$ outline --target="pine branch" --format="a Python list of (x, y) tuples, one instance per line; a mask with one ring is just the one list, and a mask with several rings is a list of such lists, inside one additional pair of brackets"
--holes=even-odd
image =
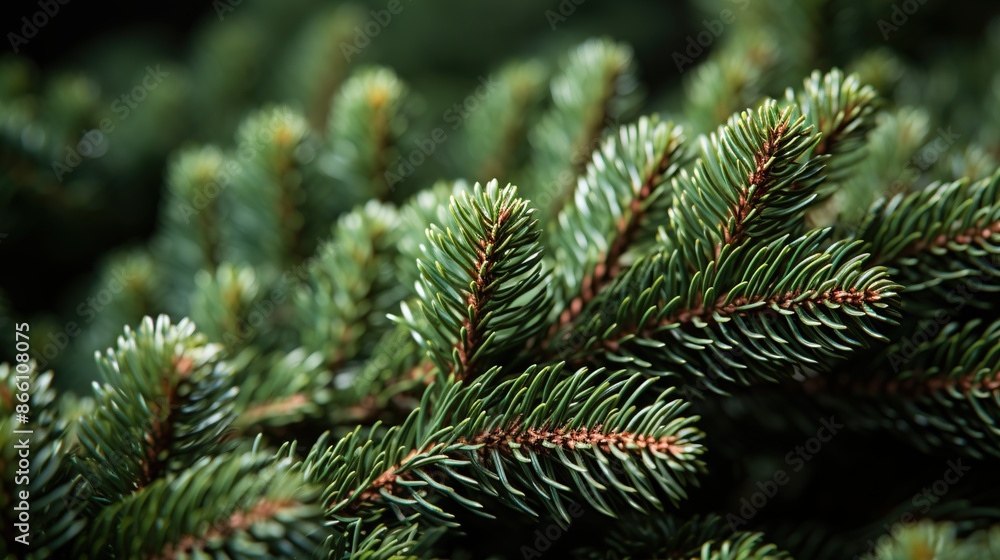
[(176, 155), (168, 167), (166, 183), (167, 195), (159, 217), (163, 233), (154, 241), (155, 253), (161, 262), (170, 263), (163, 267), (167, 273), (171, 309), (187, 313), (186, 295), (194, 289), (193, 278), (199, 269), (215, 269), (220, 260), (220, 218), (219, 197), (232, 178), (230, 173), (225, 170), (225, 157), (222, 151), (213, 145), (183, 151)]
[(242, 434), (252, 434), (263, 432), (288, 436), (279, 429), (289, 425), (298, 426), (297, 437), (301, 437), (301, 427), (307, 420), (318, 421), (324, 417), (333, 399), (332, 383), (333, 375), (324, 366), (323, 356), (318, 353), (309, 353), (305, 348), (297, 348), (289, 352), (262, 353), (251, 346), (230, 359), (236, 374), (233, 383), (241, 388), (235, 399), (235, 408), (239, 414), (232, 424)]
[(386, 313), (395, 310), (405, 292), (400, 288), (391, 267), (396, 257), (397, 227), (398, 215), (391, 207), (371, 201), (363, 207), (341, 217), (333, 228), (330, 240), (321, 245), (308, 268), (308, 278), (294, 294), (294, 322), (298, 325), (303, 347), (310, 352), (319, 352), (325, 357), (327, 368), (336, 372), (349, 361), (370, 353), (374, 342), (392, 326), (385, 319)]
[[(702, 141), (702, 154), (692, 174), (683, 169), (673, 183), (675, 202), (671, 212), (671, 228), (666, 231), (666, 236), (673, 246), (684, 246), (697, 265), (718, 256), (725, 246), (738, 246), (751, 238), (765, 243), (801, 223), (803, 212), (816, 197), (816, 189), (821, 180), (821, 159), (809, 157), (800, 163), (800, 158), (815, 146), (819, 139), (805, 125), (804, 116), (792, 121), (793, 108), (779, 109), (775, 101), (770, 100), (755, 112), (747, 111), (730, 119), (726, 126)], [(714, 253), (703, 253), (706, 248), (714, 248)]]
[(497, 363), (505, 351), (517, 347), (543, 327), (548, 301), (537, 240), (539, 236), (533, 216), (525, 201), (516, 198), (516, 187), (500, 189), (495, 179), (484, 188), (476, 184), (471, 195), (464, 193), (450, 202), (451, 218), (443, 229), (433, 224), (426, 234), (431, 245), (423, 249), (425, 257), (417, 262), (422, 275), (417, 287), (419, 316), (404, 302), (402, 306), (403, 318), (392, 318), (410, 326), (442, 374), (463, 378), (474, 377), (486, 369), (483, 365)]
[[(675, 504), (686, 496), (684, 486), (695, 482), (694, 476), (702, 470), (700, 432), (690, 426), (692, 419), (678, 418), (685, 405), (678, 401), (666, 402), (669, 390), (650, 400), (642, 397), (652, 384), (635, 374), (580, 371), (568, 376), (558, 367), (528, 370), (499, 384), (497, 368), (471, 383), (451, 382), (433, 386), (425, 395), (422, 404), (399, 428), (393, 428), (377, 443), (355, 431), (332, 447), (321, 440), (304, 461), (311, 479), (327, 485), (323, 500), (330, 505), (327, 514), (349, 530), (367, 519), (379, 518), (386, 507), (407, 524), (417, 520), (454, 525), (454, 516), (436, 502), (439, 496), (479, 512), (482, 506), (476, 494), (493, 497), (525, 513), (537, 515), (536, 507), (542, 506), (562, 524), (570, 523), (566, 493), (580, 494), (594, 510), (614, 516), (619, 503), (644, 512), (649, 507), (662, 508), (662, 494)], [(448, 483), (464, 488), (461, 493)]]
[(199, 270), (195, 277), (194, 291), (190, 295), (190, 317), (207, 338), (224, 344), (229, 355), (233, 355), (254, 342), (257, 338), (259, 332), (248, 324), (247, 317), (261, 292), (261, 286), (255, 274), (255, 269), (249, 266), (239, 266), (224, 262), (212, 274), (206, 270)]
[(463, 124), (462, 167), (465, 177), (484, 182), (494, 178), (511, 177), (512, 173), (520, 169), (527, 155), (527, 133), (542, 100), (545, 96), (548, 75), (543, 65), (535, 60), (507, 65), (499, 71), (498, 88), (483, 99), (480, 107), (469, 115)]
[(185, 319), (173, 326), (166, 316), (159, 316), (155, 324), (150, 317), (145, 318), (137, 331), (126, 328), (115, 349), (109, 349), (106, 357), (98, 360), (106, 384), (95, 386), (96, 410), (79, 424), (81, 453), (76, 463), (88, 488), (90, 505), (98, 506), (114, 502), (192, 465), (203, 457), (227, 448), (221, 439), (233, 418), (232, 402), (237, 390), (231, 383), (232, 372), (221, 359), (222, 349), (215, 345), (206, 344), (203, 337), (195, 333), (193, 323)]
[(342, 382), (338, 384), (350, 388), (333, 394), (336, 405), (332, 420), (337, 423), (346, 425), (371, 424), (380, 419), (387, 421), (400, 415), (404, 418), (417, 407), (423, 391), (433, 380), (437, 373), (432, 363), (420, 357), (419, 347), (413, 339), (410, 329), (404, 325), (399, 325), (384, 334), (371, 357), (362, 366), (355, 368), (346, 368), (338, 374)]
[(797, 94), (790, 88), (786, 91), (786, 102), (796, 105), (798, 113), (805, 116), (807, 125), (820, 135), (820, 140), (808, 156), (813, 157), (827, 155), (832, 156), (826, 163), (825, 187), (820, 197), (825, 198), (833, 194), (831, 187), (848, 178), (865, 154), (864, 149), (867, 135), (875, 127), (876, 91), (868, 85), (862, 85), (857, 75), (846, 76), (837, 68), (825, 74), (815, 71), (804, 82), (802, 91)]
[(277, 99), (295, 99), (302, 106), (313, 131), (321, 132), (328, 123), (332, 97), (337, 94), (347, 73), (351, 57), (345, 55), (344, 48), (353, 45), (355, 26), (363, 26), (368, 15), (356, 5), (345, 4), (322, 8), (309, 19), (303, 30), (294, 37), (294, 43), (287, 49), (277, 67), (278, 75), (270, 85), (275, 91)]
[(304, 152), (298, 148), (309, 142), (309, 128), (303, 116), (287, 107), (278, 106), (263, 109), (248, 116), (238, 129), (236, 153), (228, 158), (226, 167), (236, 171), (223, 199), (229, 217), (220, 224), (225, 251), (223, 260), (249, 264), (257, 268), (259, 276), (266, 278), (290, 267), (312, 248), (303, 237), (302, 205), (305, 201), (301, 183)]
[(874, 261), (885, 265), (907, 285), (907, 291), (916, 293), (930, 288), (942, 293), (962, 279), (975, 280), (977, 289), (992, 292), (1000, 290), (997, 280), (1000, 276), (1000, 171), (990, 178), (974, 182), (964, 180), (948, 183), (935, 183), (915, 192), (878, 201), (869, 213), (869, 217), (858, 233), (858, 237), (867, 241), (866, 250), (872, 253)]
[(683, 138), (681, 130), (671, 123), (662, 123), (655, 117), (640, 119), (636, 124), (621, 128), (618, 134), (606, 139), (589, 164), (585, 175), (579, 179), (573, 203), (564, 207), (558, 218), (559, 228), (555, 234), (555, 247), (556, 274), (562, 278), (562, 299), (567, 301), (554, 328), (571, 324), (594, 297), (621, 272), (625, 253), (637, 245), (651, 242), (655, 236), (655, 225), (665, 217), (671, 200), (667, 184), (685, 158), (682, 146)]
[(760, 248), (745, 246), (733, 249), (727, 246), (718, 259), (689, 277), (681, 251), (660, 252), (635, 264), (594, 303), (596, 311), (583, 317), (572, 339), (580, 342), (565, 355), (574, 361), (598, 354), (617, 363), (629, 363), (649, 373), (662, 376), (685, 375), (704, 379), (716, 391), (720, 380), (748, 383), (755, 379), (774, 380), (773, 374), (790, 375), (792, 365), (812, 364), (823, 368), (830, 358), (842, 358), (854, 348), (865, 346), (868, 338), (887, 340), (875, 325), (894, 322), (899, 304), (896, 292), (899, 286), (890, 281), (884, 268), (862, 268), (866, 255), (857, 253), (860, 243), (836, 243), (822, 250), (830, 230), (818, 230), (797, 239), (780, 238)]
[[(844, 410), (860, 426), (887, 430), (900, 435), (927, 453), (936, 447), (945, 446), (974, 457), (998, 454), (1000, 412), (1000, 322), (985, 324), (978, 319), (966, 322), (952, 321), (946, 312), (941, 311), (936, 317), (914, 324), (912, 330), (901, 331), (898, 341), (866, 361), (864, 368), (852, 367), (831, 376), (820, 376), (807, 380), (803, 387), (823, 402)], [(933, 418), (934, 422), (928, 426), (926, 418)]]
[[(289, 458), (274, 460), (254, 450), (246, 453), (223, 454), (199, 461), (172, 476), (161, 479), (103, 510), (90, 527), (87, 539), (80, 541), (76, 558), (106, 558), (109, 554), (124, 558), (146, 558), (162, 560), (195, 556), (211, 558), (237, 558), (262, 555), (275, 558), (311, 557), (323, 543), (327, 533), (322, 526), (322, 511), (313, 505), (319, 490), (304, 481), (301, 472), (292, 467)], [(154, 511), (161, 523), (140, 522)]]

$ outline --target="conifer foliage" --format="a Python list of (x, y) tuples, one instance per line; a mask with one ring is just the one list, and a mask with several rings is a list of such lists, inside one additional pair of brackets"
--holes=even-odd
[[(882, 518), (861, 518), (846, 537), (775, 508), (734, 525), (732, 511), (757, 489), (741, 475), (787, 458), (782, 449), (751, 449), (753, 437), (799, 433), (808, 414), (837, 414), (853, 433), (830, 443), (852, 452), (848, 438), (882, 442), (932, 462), (942, 453), (980, 462), (956, 486), (995, 470), (1000, 445), (1000, 167), (984, 153), (949, 177), (919, 175), (902, 189), (878, 182), (879, 167), (907, 162), (904, 144), (888, 152), (886, 140), (917, 118), (865, 83), (865, 72), (817, 71), (773, 89), (775, 60), (745, 60), (730, 46), (706, 62), (687, 90), (713, 92), (677, 113), (638, 110), (643, 96), (630, 46), (594, 38), (569, 51), (554, 71), (534, 60), (504, 66), (498, 91), (470, 117), (467, 148), (477, 152), (456, 165), (455, 180), (399, 187), (394, 166), (414, 125), (414, 89), (388, 68), (363, 68), (330, 75), (312, 89), (334, 90), (331, 101), (257, 107), (232, 131), (234, 140), (180, 148), (167, 167), (161, 221), (131, 289), (134, 308), (109, 308), (124, 321), (95, 356), (100, 376), (88, 396), (56, 395), (50, 373), (26, 358), (0, 367), (5, 554), (13, 558), (429, 558), (498, 556), (540, 557), (550, 547), (577, 558), (830, 559), (882, 533)], [(869, 553), (869, 558), (986, 558), (1000, 554), (998, 495), (957, 490)], [(26, 549), (14, 541), (16, 377), (27, 366), (32, 380), (32, 540)], [(740, 66), (762, 83), (732, 83), (724, 68)]]

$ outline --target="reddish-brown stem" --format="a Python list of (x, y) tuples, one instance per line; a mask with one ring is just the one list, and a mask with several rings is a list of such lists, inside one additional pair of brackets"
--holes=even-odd
[(579, 294), (574, 298), (560, 315), (559, 319), (549, 332), (549, 341), (562, 328), (576, 320), (587, 304), (621, 272), (621, 259), (628, 248), (632, 245), (646, 215), (643, 208), (644, 204), (652, 194), (654, 189), (673, 162), (671, 157), (674, 146), (670, 143), (661, 155), (652, 171), (645, 179), (640, 187), (638, 194), (629, 204), (629, 209), (616, 224), (617, 232), (606, 254), (601, 257), (597, 265), (582, 280)]
[[(536, 454), (547, 454), (558, 448), (573, 450), (580, 445), (593, 445), (607, 453), (613, 447), (622, 451), (637, 449), (678, 456), (684, 452), (676, 436), (652, 437), (625, 431), (604, 433), (600, 426), (589, 428), (527, 428), (517, 423), (508, 427), (483, 432), (470, 439), (459, 439), (456, 443), (483, 446), (478, 449), (479, 453), (494, 450), (510, 455), (514, 446), (527, 449)], [(420, 453), (414, 449), (396, 465), (383, 472), (361, 493), (349, 497), (351, 510), (355, 511), (364, 503), (370, 503), (381, 498), (382, 491), (392, 494), (398, 489), (396, 482), (401, 479), (407, 479), (408, 474), (398, 472), (402, 465)]]
[(481, 321), (484, 307), (492, 297), (496, 288), (494, 267), (496, 255), (492, 254), (498, 242), (498, 235), (511, 215), (511, 208), (501, 208), (496, 220), (487, 231), (485, 237), (479, 240), (480, 245), (477, 251), (477, 258), (472, 268), (473, 282), (472, 290), (466, 294), (466, 303), (472, 308), (471, 319), (467, 317), (463, 319), (463, 327), (467, 335), (455, 343), (454, 347), (457, 352), (459, 360), (458, 368), (453, 367), (453, 373), (460, 379), (473, 376), (475, 372), (474, 356), (482, 343)]
[(193, 369), (194, 363), (192, 359), (184, 356), (175, 356), (173, 360), (174, 378), (166, 374), (161, 384), (165, 396), (162, 403), (155, 402), (151, 403), (152, 420), (150, 432), (146, 435), (147, 445), (144, 459), (142, 463), (142, 480), (138, 483), (139, 488), (147, 486), (165, 474), (168, 466), (170, 445), (174, 437), (175, 417), (180, 407), (178, 400), (178, 389), (180, 384), (186, 383)]
[[(694, 307), (680, 310), (670, 317), (652, 324), (638, 325), (633, 329), (626, 329), (604, 341), (604, 347), (611, 351), (618, 351), (620, 339), (628, 334), (639, 333), (648, 338), (654, 338), (656, 329), (673, 324), (683, 324), (690, 323), (697, 319), (709, 324), (716, 323), (716, 316), (736, 315), (743, 316), (753, 313), (774, 313), (772, 306), (776, 305), (783, 309), (791, 309), (797, 306), (808, 305), (817, 305), (828, 302), (857, 307), (863, 304), (879, 301), (882, 296), (877, 292), (868, 290), (860, 291), (854, 288), (846, 289), (836, 289), (813, 294), (803, 300), (797, 300), (802, 294), (799, 290), (768, 298), (753, 296), (749, 297), (741, 296), (726, 304), (727, 296), (723, 296), (710, 306), (700, 302)], [(740, 311), (739, 307), (764, 301), (768, 304), (751, 310)]]
[[(773, 178), (768, 163), (777, 153), (781, 146), (780, 140), (787, 130), (787, 122), (782, 122), (770, 133), (768, 138), (754, 154), (755, 168), (747, 175), (747, 190), (740, 193), (739, 199), (735, 207), (730, 210), (735, 222), (731, 230), (727, 224), (722, 224), (722, 243), (716, 247), (716, 256), (721, 252), (722, 247), (739, 243), (744, 236), (747, 226), (746, 221), (752, 210), (756, 208), (761, 200), (769, 191)], [(751, 194), (750, 190), (751, 186), (757, 186)]]
[(982, 240), (987, 239), (1000, 232), (1000, 221), (981, 227), (972, 227), (949, 235), (941, 234), (934, 239), (929, 241), (921, 240), (914, 242), (901, 250), (893, 259), (905, 258), (935, 248), (940, 248), (945, 247), (951, 243), (956, 243), (966, 245)]

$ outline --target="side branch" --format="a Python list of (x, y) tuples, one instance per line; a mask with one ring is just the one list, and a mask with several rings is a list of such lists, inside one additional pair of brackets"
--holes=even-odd
[(560, 315), (559, 319), (553, 327), (550, 337), (560, 328), (574, 322), (589, 302), (621, 272), (621, 258), (634, 241), (646, 216), (644, 208), (646, 202), (652, 194), (654, 189), (674, 162), (674, 146), (668, 145), (653, 170), (644, 180), (637, 196), (629, 203), (629, 211), (617, 223), (617, 233), (607, 252), (593, 270), (582, 279), (580, 292)]
[[(769, 297), (754, 296), (750, 297), (740, 296), (726, 304), (727, 296), (720, 296), (713, 305), (703, 305), (678, 311), (667, 318), (637, 326), (633, 329), (625, 329), (604, 341), (605, 348), (611, 351), (618, 350), (620, 340), (630, 334), (638, 333), (648, 338), (655, 338), (655, 332), (661, 328), (677, 324), (689, 324), (697, 321), (710, 325), (718, 322), (718, 317), (733, 316), (747, 316), (752, 313), (760, 315), (769, 315), (777, 313), (773, 307), (789, 310), (804, 306), (816, 306), (827, 302), (854, 307), (858, 307), (881, 300), (883, 296), (875, 290), (838, 289), (815, 293), (804, 298), (800, 297), (806, 292), (796, 290), (780, 295)], [(746, 306), (762, 303), (766, 303), (752, 309), (742, 309)]]
[(496, 278), (494, 272), (497, 256), (495, 252), (498, 245), (503, 243), (504, 237), (501, 233), (511, 214), (510, 207), (505, 207), (500, 210), (496, 220), (486, 232), (485, 236), (479, 240), (479, 246), (477, 250), (477, 258), (473, 266), (473, 278), (471, 290), (466, 294), (466, 302), (472, 309), (472, 313), (463, 319), (462, 330), (466, 335), (459, 338), (454, 347), (459, 357), (459, 364), (453, 364), (451, 372), (460, 379), (469, 375), (473, 370), (476, 352), (482, 343), (481, 324), (484, 307), (493, 296), (497, 288)]
[(770, 133), (768, 138), (754, 154), (755, 168), (747, 175), (747, 188), (741, 192), (736, 206), (732, 208), (731, 214), (735, 221), (732, 228), (725, 224), (722, 225), (723, 239), (721, 244), (716, 247), (716, 257), (721, 251), (723, 246), (736, 244), (740, 242), (744, 236), (747, 220), (753, 210), (757, 209), (761, 199), (768, 193), (774, 180), (771, 171), (772, 160), (778, 152), (781, 146), (781, 140), (788, 128), (788, 120), (780, 122)]
[[(685, 453), (678, 436), (651, 437), (627, 431), (603, 433), (600, 426), (575, 428), (526, 428), (518, 422), (508, 427), (498, 427), (492, 430), (482, 432), (471, 438), (459, 438), (455, 443), (479, 447), (473, 451), (481, 454), (486, 451), (495, 450), (512, 456), (515, 448), (524, 448), (536, 454), (545, 455), (557, 449), (575, 450), (583, 446), (595, 447), (607, 453), (613, 447), (623, 452), (636, 451), (647, 451), (679, 457)], [(413, 450), (398, 463), (388, 468), (372, 481), (364, 491), (350, 494), (347, 499), (331, 506), (335, 507), (349, 501), (348, 510), (355, 513), (363, 504), (381, 500), (383, 491), (392, 495), (399, 480), (412, 480), (408, 472), (400, 472), (410, 460), (426, 452)], [(431, 444), (427, 449), (435, 447)]]

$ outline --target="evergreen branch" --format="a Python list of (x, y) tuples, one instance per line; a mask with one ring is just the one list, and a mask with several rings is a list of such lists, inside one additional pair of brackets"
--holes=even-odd
[[(775, 101), (770, 100), (755, 112), (747, 111), (731, 118), (726, 126), (702, 141), (702, 154), (692, 174), (683, 169), (673, 183), (675, 203), (671, 211), (672, 228), (666, 231), (666, 237), (676, 246), (686, 246), (699, 264), (719, 255), (724, 247), (738, 246), (751, 237), (766, 243), (800, 221), (803, 213), (816, 196), (816, 188), (820, 181), (821, 159), (811, 157), (800, 163), (799, 159), (815, 146), (819, 138), (804, 126), (805, 116), (792, 120), (792, 107), (780, 111)], [(693, 248), (698, 244), (714, 248), (714, 255)]]
[(185, 319), (173, 326), (167, 317), (160, 315), (155, 322), (146, 317), (136, 332), (126, 327), (124, 336), (119, 337), (117, 349), (109, 349), (105, 358), (98, 360), (105, 382), (103, 386), (95, 385), (97, 409), (79, 424), (82, 453), (76, 462), (89, 489), (92, 504), (104, 504), (118, 500), (192, 465), (205, 455), (225, 449), (222, 437), (234, 417), (233, 400), (238, 390), (232, 384), (232, 373), (227, 364), (221, 360), (222, 349), (215, 345), (206, 344), (203, 337), (195, 333), (193, 323)]
[[(12, 558), (49, 558), (65, 552), (64, 548), (82, 531), (84, 523), (78, 505), (71, 503), (70, 446), (72, 439), (64, 409), (58, 405), (52, 383), (54, 375), (51, 371), (39, 373), (34, 362), (28, 362), (26, 353), (20, 355), (26, 359), (13, 364), (0, 363), (0, 469), (5, 481), (0, 487), (0, 501), (6, 506), (2, 514), (0, 556)], [(22, 462), (29, 458), (30, 468)]]
[(426, 360), (421, 360), (419, 347), (413, 339), (410, 329), (404, 325), (399, 325), (384, 334), (377, 345), (374, 354), (360, 367), (342, 369), (338, 376), (342, 381), (339, 386), (349, 386), (348, 390), (336, 391), (333, 396), (336, 406), (331, 419), (338, 424), (355, 425), (359, 423), (370, 424), (380, 418), (388, 421), (391, 415), (401, 412), (403, 418), (417, 407), (423, 390), (432, 382), (437, 373), (432, 363)]
[[(833, 376), (820, 376), (806, 380), (804, 388), (832, 406), (845, 407), (860, 425), (876, 426), (901, 435), (925, 451), (944, 445), (973, 456), (996, 455), (1000, 438), (1000, 338), (1000, 320), (986, 325), (979, 320), (964, 322), (948, 321), (948, 315), (942, 311), (938, 316), (915, 324), (912, 331), (902, 333), (901, 339), (867, 361), (865, 368), (850, 368)], [(933, 425), (927, 425), (925, 418), (934, 418)]]
[(317, 420), (323, 417), (333, 398), (331, 387), (333, 376), (325, 366), (323, 356), (318, 353), (309, 353), (305, 348), (296, 348), (290, 352), (262, 353), (251, 346), (233, 357), (231, 362), (237, 374), (233, 382), (243, 389), (235, 397), (235, 409), (240, 412), (233, 424), (242, 434), (250, 434), (267, 429), (273, 429), (292, 424), (299, 424), (308, 419)]
[(949, 183), (934, 183), (923, 189), (887, 200), (880, 200), (869, 213), (869, 217), (858, 233), (858, 237), (867, 241), (866, 250), (872, 253), (874, 261), (888, 267), (906, 283), (908, 292), (917, 292), (942, 285), (946, 286), (964, 278), (976, 277), (978, 290), (998, 291), (1000, 274), (1000, 171), (989, 178), (974, 182), (964, 179)]
[(210, 340), (222, 342), (231, 356), (256, 340), (257, 329), (246, 329), (246, 319), (261, 291), (260, 284), (252, 267), (222, 263), (213, 274), (206, 270), (199, 270), (195, 276), (195, 289), (190, 295), (190, 316), (200, 331)]
[(810, 210), (807, 219), (811, 225), (823, 227), (835, 223), (838, 205), (849, 204), (850, 191), (845, 192), (844, 182), (849, 182), (860, 163), (868, 156), (868, 135), (875, 127), (875, 112), (877, 104), (877, 94), (871, 86), (863, 85), (856, 74), (846, 76), (837, 68), (826, 74), (821, 74), (816, 70), (804, 83), (803, 90), (797, 94), (790, 88), (786, 91), (786, 102), (795, 105), (821, 137), (811, 156), (829, 155), (824, 182), (818, 192), (821, 203)]
[(561, 71), (551, 83), (552, 106), (532, 131), (529, 138), (534, 150), (535, 185), (548, 187), (549, 192), (534, 197), (540, 205), (551, 201), (550, 209), (554, 215), (572, 195), (571, 188), (574, 180), (585, 168), (591, 154), (597, 147), (608, 120), (616, 122), (637, 104), (637, 86), (631, 48), (605, 40), (589, 40), (575, 49), (561, 67)]
[[(199, 461), (172, 476), (159, 480), (103, 510), (90, 527), (87, 540), (81, 542), (77, 558), (105, 558), (110, 554), (124, 558), (147, 558), (161, 560), (196, 556), (209, 558), (294, 557), (312, 557), (323, 544), (327, 532), (322, 529), (322, 511), (314, 505), (318, 489), (304, 481), (301, 472), (292, 467), (289, 459), (275, 460), (253, 451), (246, 453), (223, 454)], [(153, 510), (165, 522), (157, 523), (137, 522)]]
[(345, 4), (322, 8), (310, 17), (303, 30), (294, 37), (294, 42), (286, 51), (282, 61), (278, 64), (280, 75), (270, 84), (276, 91), (276, 99), (296, 99), (304, 109), (312, 130), (320, 132), (328, 125), (331, 106), (331, 98), (338, 94), (348, 70), (353, 40), (355, 26), (364, 25), (367, 14), (357, 5)]
[(576, 361), (597, 352), (616, 362), (629, 363), (657, 376), (683, 374), (711, 379), (735, 380), (728, 369), (734, 369), (740, 382), (747, 383), (754, 377), (773, 381), (772, 373), (788, 374), (794, 364), (816, 364), (866, 344), (865, 338), (886, 339), (875, 325), (880, 322), (894, 323), (898, 308), (897, 285), (890, 281), (884, 268), (862, 268), (866, 255), (857, 253), (860, 243), (836, 243), (821, 250), (830, 230), (818, 230), (790, 242), (786, 236), (760, 247), (725, 248), (718, 259), (689, 278), (680, 250), (659, 253), (639, 261), (604, 293), (594, 307), (605, 311), (586, 314), (572, 339), (580, 342), (565, 357)]
[(192, 279), (197, 271), (204, 268), (213, 269), (219, 264), (220, 254), (219, 224), (220, 216), (218, 197), (231, 178), (224, 167), (226, 161), (223, 152), (214, 145), (184, 150), (175, 156), (168, 167), (166, 180), (167, 196), (159, 216), (164, 233), (153, 242), (159, 259), (170, 264), (163, 268), (167, 271), (172, 307), (187, 312), (185, 296), (194, 289)]
[(394, 318), (414, 328), (416, 339), (427, 351), (441, 372), (461, 378), (472, 377), (483, 371), (482, 364), (496, 363), (502, 356), (501, 352), (514, 348), (541, 329), (549, 302), (543, 275), (536, 223), (526, 201), (516, 198), (516, 188), (511, 186), (500, 189), (494, 179), (484, 189), (476, 183), (471, 196), (465, 193), (452, 200), (450, 207), (451, 217), (444, 230), (434, 224), (426, 231), (430, 245), (423, 250), (425, 257), (417, 262), (422, 274), (418, 288), (420, 318), (404, 302), (402, 306), (403, 318)]
[[(801, 92), (797, 94), (790, 88), (785, 93), (785, 101), (796, 106), (798, 112), (806, 116), (806, 123), (821, 136), (819, 142), (808, 156), (813, 157), (827, 155), (832, 157), (826, 162), (824, 180), (818, 191), (819, 199), (828, 203), (809, 211), (808, 220), (814, 226), (826, 226), (835, 222), (827, 216), (836, 211), (836, 205), (845, 201), (841, 184), (850, 179), (859, 164), (866, 156), (868, 135), (875, 127), (875, 111), (877, 103), (877, 93), (870, 85), (862, 86), (857, 74), (847, 75), (835, 68), (826, 74), (815, 71), (805, 81)], [(830, 198), (840, 193), (840, 201)]]
[(690, 426), (692, 420), (676, 417), (685, 406), (679, 401), (666, 402), (670, 389), (651, 400), (641, 397), (652, 385), (637, 374), (580, 371), (570, 376), (563, 375), (561, 366), (529, 370), (518, 376), (497, 384), (499, 370), (494, 369), (468, 385), (457, 381), (431, 387), (417, 410), (398, 428), (391, 428), (378, 445), (354, 432), (330, 448), (321, 440), (306, 459), (306, 472), (314, 479), (328, 484), (323, 499), (330, 504), (327, 514), (351, 526), (387, 507), (408, 524), (419, 516), (435, 523), (454, 524), (453, 516), (432, 501), (434, 495), (443, 496), (477, 512), (483, 507), (475, 496), (465, 496), (446, 482), (457, 483), (468, 491), (491, 496), (525, 513), (537, 515), (535, 503), (543, 506), (563, 524), (570, 522), (565, 493), (580, 493), (595, 510), (614, 516), (618, 503), (644, 512), (649, 505), (661, 509), (661, 491), (675, 504), (686, 496), (684, 489), (703, 468), (699, 460), (701, 432)]
[(855, 166), (864, 156), (866, 137), (875, 126), (874, 117), (877, 93), (870, 85), (862, 86), (857, 74), (846, 76), (837, 68), (825, 74), (815, 71), (804, 81), (803, 90), (797, 94), (790, 88), (786, 91), (786, 102), (796, 105), (797, 111), (806, 117), (806, 124), (820, 135), (820, 139), (809, 156), (831, 155), (831, 159), (827, 162), (825, 183), (828, 188), (821, 196), (828, 196), (833, 193), (829, 186), (838, 184), (849, 176)]
[(637, 123), (620, 129), (618, 134), (607, 138), (595, 153), (584, 177), (579, 179), (573, 203), (563, 208), (558, 219), (559, 226), (555, 238), (556, 274), (562, 277), (562, 285), (567, 303), (561, 313), (557, 326), (571, 324), (595, 295), (620, 273), (625, 252), (639, 243), (652, 241), (655, 236), (655, 226), (666, 214), (671, 198), (664, 187), (684, 160), (682, 131), (671, 123), (662, 123), (655, 117), (642, 117)]

